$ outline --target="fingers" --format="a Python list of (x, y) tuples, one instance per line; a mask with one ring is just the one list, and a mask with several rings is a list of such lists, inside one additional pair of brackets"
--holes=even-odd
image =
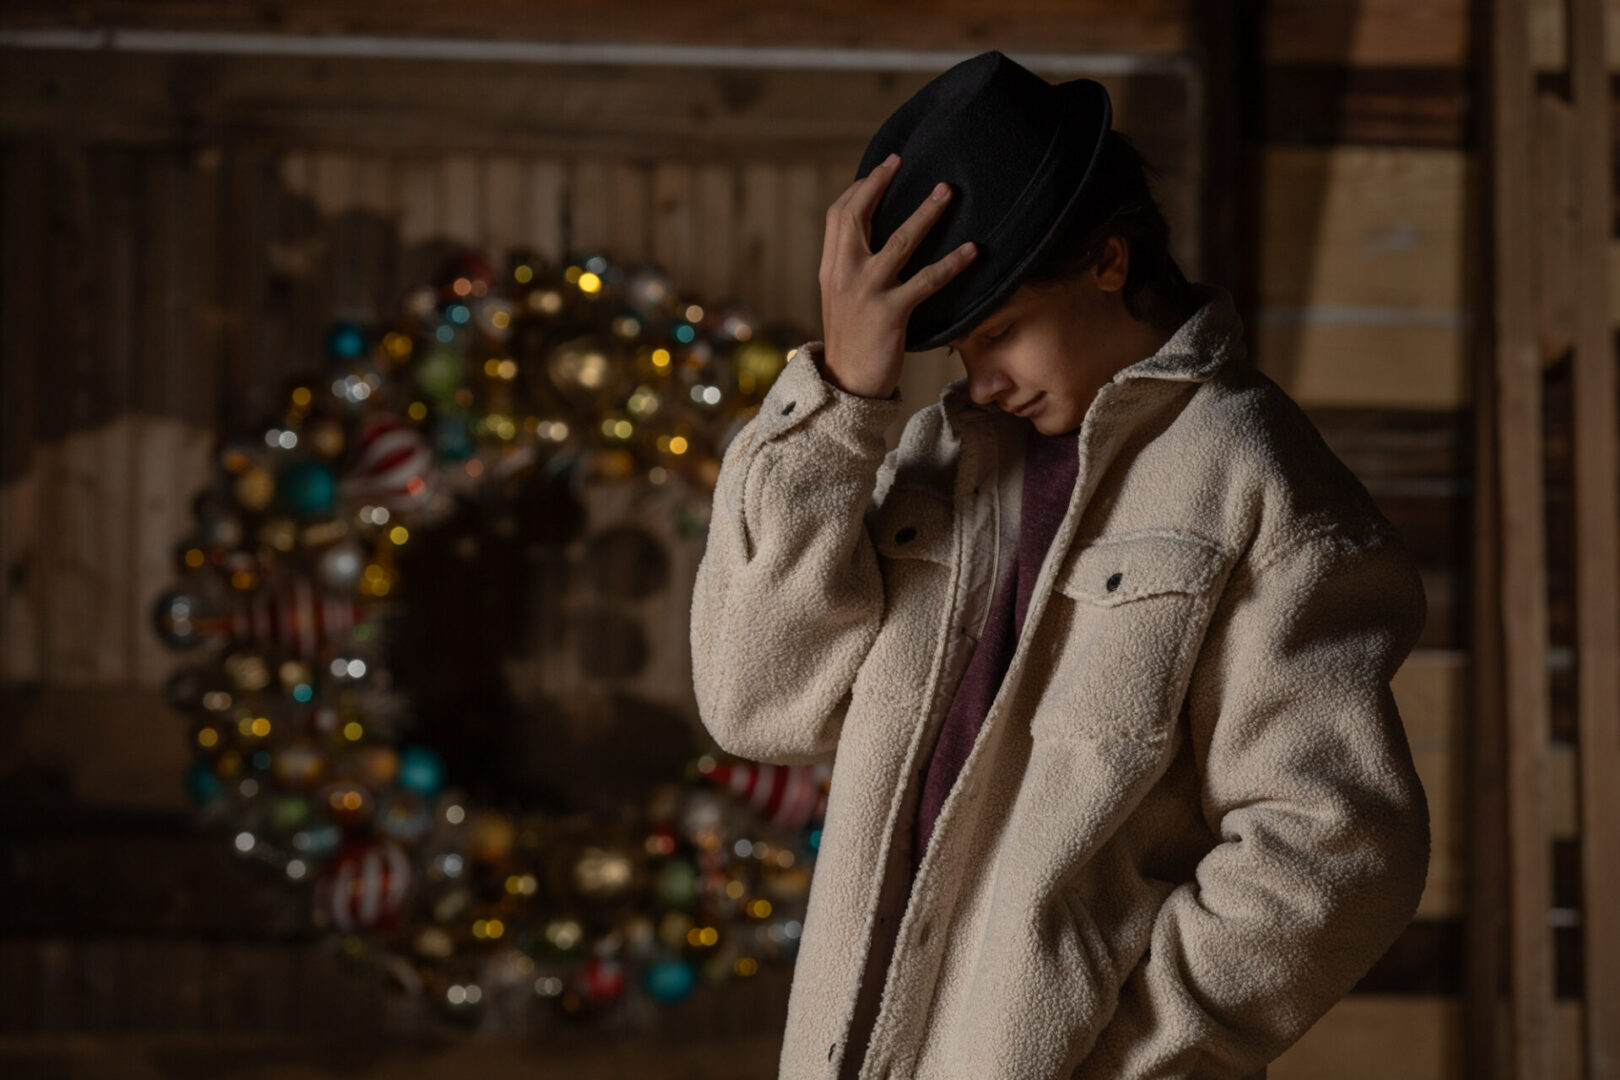
[[(900, 161), (898, 155), (891, 153), (888, 158), (878, 164), (866, 175), (851, 183), (833, 204), (829, 212), (848, 208), (858, 221), (864, 213), (869, 220), (871, 206), (877, 201), (877, 195), (887, 184), (899, 167)], [(863, 211), (860, 201), (864, 192), (874, 191)]]
[(898, 170), (900, 162), (898, 155), (892, 154), (886, 160), (874, 169), (853, 188), (846, 206), (858, 226), (858, 234), (864, 242), (869, 237), (871, 218), (884, 190)]
[(847, 256), (870, 256), (868, 240), (872, 215), (877, 202), (898, 168), (900, 158), (892, 153), (886, 161), (880, 164), (864, 177), (854, 182), (828, 210), (827, 231), (836, 235), (834, 240), (839, 250)]
[(958, 247), (940, 259), (923, 268), (891, 292), (890, 296), (908, 312), (928, 296), (936, 291), (970, 264), (977, 253), (977, 245), (970, 241)]
[(897, 170), (899, 163), (898, 155), (890, 154), (888, 158), (875, 167), (865, 176), (855, 181), (829, 206), (826, 217), (823, 249), (819, 276), (824, 287), (831, 281), (855, 270), (870, 257), (869, 242), (870, 218), (879, 196)]
[(907, 312), (965, 268), (978, 252), (974, 243), (965, 244), (923, 269), (896, 287), (894, 277), (949, 203), (953, 192), (948, 184), (940, 184), (893, 233), (875, 256), (869, 249), (870, 222), (874, 209), (898, 168), (898, 155), (891, 157), (851, 184), (828, 209), (820, 272), (823, 293), (861, 277), (866, 290), (884, 293), (888, 302)]
[(872, 260), (871, 269), (882, 283), (890, 283), (949, 203), (953, 193), (949, 184), (941, 181), (907, 219), (898, 226)]

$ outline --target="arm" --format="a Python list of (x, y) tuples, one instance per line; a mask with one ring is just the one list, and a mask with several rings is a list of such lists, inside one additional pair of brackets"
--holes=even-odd
[(702, 722), (724, 751), (777, 764), (807, 763), (832, 757), (855, 676), (876, 636), (885, 606), (882, 581), (864, 518), (882, 469), (892, 470), (894, 457), (885, 455), (884, 431), (900, 411), (899, 391), (884, 399), (847, 393), (824, 379), (818, 366), (820, 341), (803, 345), (778, 376), (754, 418), (732, 439), (722, 458), (705, 551), (695, 579), (690, 628), (695, 693)]
[(1388, 683), (1423, 628), (1427, 606), (1415, 566), (1397, 540), (1361, 545), (1320, 533), (1234, 575), (1215, 614), (1189, 688), (1188, 705), (1207, 822), (1222, 840), (1196, 865), (1195, 879), (1170, 892), (1155, 918), (1149, 951), (1123, 984), (1115, 1013), (1074, 1075), (1076, 1080), (1185, 1077), (1238, 1078), (1254, 1074), (1296, 1040), (1362, 977), (1409, 923), (1423, 891), (1429, 855), (1429, 812)]

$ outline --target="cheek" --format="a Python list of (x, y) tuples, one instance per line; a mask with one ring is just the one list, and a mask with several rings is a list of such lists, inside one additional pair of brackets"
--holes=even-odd
[(1027, 338), (1013, 345), (1003, 360), (1004, 367), (1020, 387), (1054, 392), (1063, 386), (1061, 365), (1054, 362), (1049, 345)]

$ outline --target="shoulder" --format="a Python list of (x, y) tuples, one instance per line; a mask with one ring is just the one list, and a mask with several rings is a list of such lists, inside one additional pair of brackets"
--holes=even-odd
[(1181, 420), (1209, 446), (1229, 480), (1250, 505), (1253, 532), (1249, 545), (1255, 558), (1261, 562), (1309, 540), (1363, 547), (1400, 538), (1358, 476), (1333, 451), (1303, 408), (1267, 375), (1245, 362), (1227, 365), (1193, 395)]

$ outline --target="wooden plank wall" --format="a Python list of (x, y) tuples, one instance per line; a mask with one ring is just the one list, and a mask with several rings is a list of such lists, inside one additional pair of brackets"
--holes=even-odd
[[(133, 745), (162, 712), (151, 693), (170, 661), (144, 623), (211, 436), (270, 407), (282, 376), (313, 356), (326, 318), (374, 313), (450, 244), (520, 239), (551, 255), (591, 245), (659, 259), (702, 295), (734, 295), (814, 324), (821, 216), (874, 124), (926, 78), (912, 73), (801, 74), (573, 69), (568, 80), (536, 81), (521, 65), (442, 65), (435, 80), (404, 64), (106, 55), (91, 65), (53, 54), (10, 52), (0, 72), (4, 213), (3, 355), (40, 361), (5, 364), (0, 417), (0, 685), (13, 717), (0, 748), (72, 770), (82, 738), (68, 728), (102, 714), (107, 746)], [(1429, 626), (1394, 687), (1431, 807), (1434, 858), (1416, 924), (1354, 993), (1272, 1067), (1272, 1077), (1463, 1077), (1460, 999), (1467, 868), (1466, 751), (1470, 743), (1471, 329), (1480, 313), (1468, 270), (1481, 248), (1467, 227), (1479, 180), (1467, 5), (1460, 0), (1273, 0), (1246, 32), (1259, 59), (1252, 147), (1255, 229), (1248, 312), (1257, 363), (1299, 400), (1420, 555), (1430, 602)], [(1173, 175), (1167, 196), (1184, 266), (1196, 268), (1196, 162), (1184, 158), (1191, 103), (1168, 77), (1114, 80), (1121, 121)], [(1053, 18), (1012, 4), (1001, 27), (1042, 26), (1045, 48), (1121, 47), (1163, 57), (1190, 46), (1180, 9), (1161, 3), (1107, 11), (1082, 3)], [(1008, 47), (952, 4), (938, 18), (871, 22), (851, 4), (790, 39)], [(1555, 667), (1551, 793), (1556, 903), (1575, 905), (1574, 722)], [(173, 807), (185, 752), (178, 742), (137, 781), (110, 767), (70, 778), (121, 801)], [(375, 29), (368, 5), (277, 4), (285, 30)], [(1559, 969), (1558, 1077), (1580, 1075), (1576, 971)], [(159, 4), (74, 4), (79, 24), (189, 25)], [(652, 8), (612, 30), (653, 40), (725, 41), (717, 22), (684, 28)], [(1530, 54), (1553, 79), (1565, 46), (1558, 3), (1536, 0)], [(924, 360), (902, 394), (919, 405), (953, 372)], [(736, 42), (781, 42), (780, 27), (732, 10)], [(483, 33), (513, 10), (457, 12), (456, 32)], [(684, 649), (684, 610), (672, 597), (659, 640)], [(654, 682), (685, 670), (678, 651), (663, 654)], [(1607, 55), (1620, 65), (1620, 32), (1611, 10)], [(117, 715), (115, 699), (145, 694), (146, 706)], [(253, 29), (221, 8), (208, 25)], [(677, 580), (698, 553), (677, 554)], [(589, 37), (587, 15), (566, 25)], [(418, 5), (400, 17), (432, 21)]]
[[(1396, 677), (1395, 691), (1429, 800), (1433, 827), (1431, 871), (1416, 922), (1381, 965), (1407, 964), (1435, 975), (1433, 997), (1401, 999), (1363, 1027), (1361, 1010), (1378, 1010), (1365, 999), (1348, 999), (1275, 1065), (1272, 1076), (1380, 1075), (1400, 1077), (1485, 1075), (1469, 1055), (1490, 1043), (1490, 1023), (1467, 1033), (1460, 1001), (1474, 815), (1468, 768), (1484, 709), (1473, 700), (1471, 609), (1474, 329), (1484, 316), (1476, 267), (1488, 248), (1476, 231), (1481, 161), (1468, 5), (1463, 4), (1281, 0), (1267, 5), (1262, 31), (1260, 249), (1255, 320), (1258, 363), (1299, 399), (1412, 544), (1423, 566), (1431, 617), (1419, 647)], [(1570, 626), (1574, 604), (1557, 571), (1569, 548), (1569, 383), (1555, 368), (1547, 388), (1544, 463), (1549, 482), (1551, 735), (1544, 762), (1557, 1000), (1550, 1031), (1553, 1076), (1583, 1076), (1577, 912), (1579, 820)], [(1561, 4), (1530, 3), (1526, 48), (1542, 81), (1562, 79), (1566, 43)], [(1386, 453), (1357, 461), (1355, 431), (1407, 434), (1404, 477)], [(1606, 44), (1610, 71), (1620, 70), (1620, 6), (1610, 3)], [(1445, 469), (1417, 471), (1423, 447), (1445, 449)], [(1569, 292), (1550, 282), (1538, 290), (1544, 304), (1568, 303)], [(1620, 298), (1611, 287), (1610, 326), (1620, 323)], [(1620, 248), (1610, 241), (1610, 266), (1620, 264)], [(1370, 1024), (1382, 1022), (1379, 1039), (1368, 1038)]]

